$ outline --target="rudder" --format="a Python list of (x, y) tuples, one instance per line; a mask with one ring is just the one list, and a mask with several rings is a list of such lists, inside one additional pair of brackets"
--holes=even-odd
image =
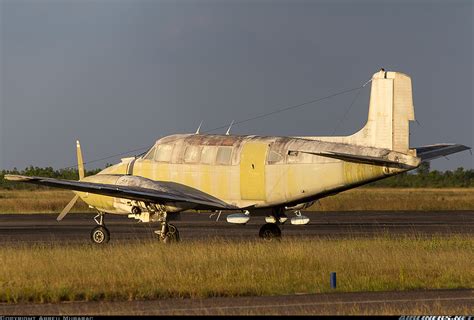
[(413, 103), (411, 78), (407, 75), (398, 72), (386, 71), (382, 70), (373, 75), (372, 79), (368, 118), (366, 125), (360, 130), (352, 135), (344, 137), (311, 137), (314, 139), (325, 141), (347, 143), (358, 145), (387, 149), (407, 154), (415, 153), (409, 149), (409, 121), (415, 120)]

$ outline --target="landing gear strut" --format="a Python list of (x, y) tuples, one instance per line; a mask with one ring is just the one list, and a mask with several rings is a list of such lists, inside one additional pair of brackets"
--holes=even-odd
[(99, 225), (92, 229), (91, 234), (91, 239), (93, 243), (98, 244), (104, 244), (110, 241), (110, 234), (109, 230), (105, 227), (104, 222), (104, 215), (101, 211), (97, 216), (94, 217), (94, 221)]
[(281, 239), (281, 229), (274, 223), (267, 223), (261, 227), (259, 233), (259, 237), (266, 241), (282, 240)]
[(162, 225), (162, 229), (154, 232), (158, 234), (158, 235), (161, 242), (166, 243), (173, 243), (178, 242), (180, 241), (179, 232), (177, 228), (173, 224), (165, 223), (166, 224)]
[(161, 228), (160, 230), (156, 230), (155, 232), (158, 236), (160, 241), (163, 243), (171, 243), (178, 242), (180, 241), (179, 232), (177, 228), (177, 227), (172, 224), (167, 223), (167, 212), (162, 209), (164, 208), (158, 207), (156, 208), (158, 209), (154, 215), (158, 215), (158, 219), (156, 219), (160, 222)]

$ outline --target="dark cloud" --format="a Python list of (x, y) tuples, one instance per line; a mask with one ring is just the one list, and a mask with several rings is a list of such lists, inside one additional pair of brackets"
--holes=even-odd
[[(412, 124), (412, 146), (451, 141), (473, 146), (473, 5), (471, 1), (449, 3), (372, 1), (257, 2), (237, 1), (208, 2), (162, 1), (0, 1), (0, 168), (10, 168), (31, 165), (61, 167), (75, 164), (75, 138), (81, 139), (87, 161), (152, 144), (158, 137), (179, 132), (193, 132), (202, 119), (204, 130), (227, 124), (233, 119), (239, 120), (363, 84), (380, 66), (412, 75), (416, 117), (421, 125)], [(354, 96), (349, 94), (332, 100), (234, 127), (233, 133), (275, 135), (331, 135)], [(367, 116), (368, 90), (364, 90), (339, 128), (339, 134), (349, 134), (362, 126)], [(432, 167), (439, 169), (473, 168), (473, 159), (467, 152), (434, 161)], [(90, 166), (104, 166), (103, 161)]]

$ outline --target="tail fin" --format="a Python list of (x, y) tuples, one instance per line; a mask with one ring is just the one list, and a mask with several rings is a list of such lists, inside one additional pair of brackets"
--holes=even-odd
[(412, 96), (412, 89), (411, 78), (403, 73), (387, 71), (382, 70), (373, 75), (372, 80), (368, 119), (366, 125), (359, 131), (352, 135), (345, 137), (314, 137), (312, 138), (324, 141), (348, 143), (357, 145), (388, 149), (407, 154), (415, 153), (409, 150), (409, 121), (415, 120)]
[(408, 153), (409, 145), (409, 121), (415, 120), (412, 96), (412, 91), (411, 78), (404, 74), (396, 72), (391, 72), (381, 71), (373, 75), (372, 81), (368, 121), (364, 128), (360, 131), (353, 135), (353, 137), (370, 146), (388, 149), (404, 153)]
[(79, 180), (82, 180), (85, 176), (84, 165), (81, 148), (79, 140), (76, 141), (77, 151), (78, 169), (79, 176)]

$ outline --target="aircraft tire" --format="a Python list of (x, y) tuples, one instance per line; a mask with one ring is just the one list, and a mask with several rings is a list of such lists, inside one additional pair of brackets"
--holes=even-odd
[(261, 227), (259, 233), (259, 237), (266, 241), (282, 240), (281, 239), (281, 231), (279, 227), (276, 224), (272, 223), (267, 223)]
[(178, 228), (172, 224), (167, 224), (166, 229), (166, 233), (164, 237), (160, 237), (160, 240), (164, 243), (166, 244), (179, 242), (180, 240)]
[(104, 226), (96, 226), (91, 232), (91, 239), (93, 243), (98, 244), (105, 244), (109, 242), (110, 238), (110, 233), (108, 229)]

